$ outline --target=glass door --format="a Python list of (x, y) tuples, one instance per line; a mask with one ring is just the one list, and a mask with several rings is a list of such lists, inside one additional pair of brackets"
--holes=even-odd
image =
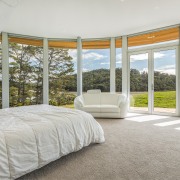
[(157, 49), (153, 51), (152, 50), (153, 63), (153, 79), (152, 77), (153, 83), (152, 81), (153, 87), (152, 89), (153, 93), (153, 113), (158, 113), (169, 114), (176, 113), (176, 53), (176, 47), (172, 47), (172, 48), (161, 49)]
[(130, 106), (130, 110), (133, 111), (139, 111), (148, 112), (148, 80), (149, 72), (148, 68), (149, 56), (149, 52), (136, 52), (134, 53), (130, 53), (129, 56), (129, 92)]
[(177, 47), (166, 47), (168, 48), (150, 50), (144, 51), (136, 51), (129, 54), (129, 94), (130, 104), (129, 111), (144, 112), (152, 114), (176, 115), (177, 103), (176, 99), (177, 89), (176, 91), (177, 83), (177, 73), (176, 75), (177, 69)]

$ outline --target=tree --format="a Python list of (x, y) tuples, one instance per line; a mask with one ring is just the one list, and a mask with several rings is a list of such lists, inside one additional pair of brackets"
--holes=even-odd
[(70, 89), (71, 88), (68, 88), (72, 83), (75, 78), (73, 75), (74, 71), (74, 65), (72, 60), (73, 60), (71, 56), (69, 56), (68, 49), (52, 48), (50, 48), (49, 51), (49, 82), (50, 100), (50, 104), (57, 105), (63, 105), (67, 104), (72, 103), (75, 97), (75, 95), (71, 94), (68, 93)]
[(35, 73), (33, 69), (35, 67), (33, 63), (33, 53), (34, 47), (32, 46), (24, 45), (22, 44), (10, 43), (9, 47), (10, 65), (10, 106), (15, 106), (33, 104), (34, 99), (36, 99), (35, 92), (37, 91), (35, 87), (36, 80), (33, 77), (34, 73)]
[[(42, 94), (43, 72), (43, 51), (42, 47), (39, 47), (14, 43), (10, 43), (9, 53), (10, 55), (10, 98), (11, 106), (27, 105), (32, 104), (37, 104), (42, 103)], [(68, 49), (60, 49), (51, 48), (49, 51), (49, 70), (50, 98), (50, 102), (55, 101), (55, 105), (62, 105), (62, 97), (66, 96), (67, 86), (74, 78), (72, 74), (74, 71), (72, 59), (68, 53)], [(67, 99), (72, 101), (72, 98), (68, 95)], [(65, 104), (66, 104), (66, 100), (63, 100)]]

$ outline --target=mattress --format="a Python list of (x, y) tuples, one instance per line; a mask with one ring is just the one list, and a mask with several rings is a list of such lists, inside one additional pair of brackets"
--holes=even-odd
[(102, 143), (105, 141), (104, 137), (104, 133), (102, 128), (98, 122), (89, 114), (82, 111), (63, 108), (46, 105), (34, 105), (32, 106), (26, 106), (22, 107), (10, 108), (0, 110), (0, 179), (3, 180), (11, 179), (15, 179), (23, 175), (41, 167), (59, 158), (72, 152), (75, 152), (92, 143)]

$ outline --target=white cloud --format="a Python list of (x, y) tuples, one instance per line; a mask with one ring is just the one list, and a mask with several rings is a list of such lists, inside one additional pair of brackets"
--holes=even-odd
[(91, 50), (87, 50), (83, 49), (82, 52), (82, 53), (86, 53), (90, 51)]
[(122, 59), (122, 54), (117, 54), (116, 57), (116, 61), (118, 61)]
[(165, 56), (165, 54), (159, 52), (155, 52), (154, 54), (154, 58), (157, 59), (159, 59)]
[(147, 72), (148, 72), (148, 68), (143, 68), (140, 72), (140, 73)]
[(116, 61), (116, 64), (122, 64), (122, 61)]
[(156, 71), (163, 73), (166, 73), (171, 75), (175, 75), (175, 69), (171, 69), (163, 70), (157, 69)]
[(87, 53), (83, 55), (83, 59), (86, 60), (90, 59), (93, 60), (100, 60), (106, 57), (105, 55), (104, 57), (104, 55), (92, 52), (88, 53)]
[(165, 73), (175, 75), (175, 65), (165, 65), (167, 66), (163, 66), (159, 68), (155, 69), (155, 71), (160, 71), (158, 72)]
[(148, 54), (140, 54), (136, 55), (131, 55), (130, 58), (131, 62), (142, 60), (147, 60), (148, 58)]
[(111, 63), (109, 62), (104, 62), (103, 64), (103, 62), (99, 64), (104, 65), (109, 65)]
[(67, 52), (69, 52), (69, 54), (73, 59), (73, 61), (77, 61), (77, 50), (75, 49), (71, 49)]
[(90, 69), (84, 68), (83, 67), (83, 72), (88, 72), (89, 70)]
[[(146, 52), (145, 54), (131, 55), (130, 59), (131, 61), (131, 62), (143, 60), (148, 60), (148, 55)], [(157, 53), (154, 53), (154, 58), (156, 59), (160, 59), (166, 55), (164, 54), (159, 52), (155, 52)]]

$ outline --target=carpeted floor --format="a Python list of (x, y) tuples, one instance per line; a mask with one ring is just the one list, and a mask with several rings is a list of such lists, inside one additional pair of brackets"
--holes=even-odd
[[(70, 154), (56, 161), (51, 163), (44, 167), (20, 178), (19, 180), (180, 180), (180, 131), (173, 129), (179, 125), (161, 127), (153, 125), (156, 123), (161, 123), (166, 121), (168, 119), (158, 118), (155, 120), (136, 122), (132, 117), (128, 120), (123, 120), (99, 119), (98, 121), (104, 129), (106, 141), (104, 144), (97, 144), (89, 146), (75, 153)], [(169, 121), (177, 119), (168, 118)], [(138, 117), (143, 119), (143, 115)]]

